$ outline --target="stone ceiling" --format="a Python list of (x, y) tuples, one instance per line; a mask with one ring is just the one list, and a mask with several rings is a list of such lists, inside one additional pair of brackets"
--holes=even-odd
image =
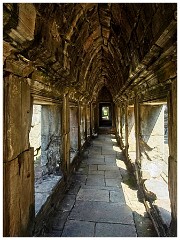
[(154, 44), (157, 48), (157, 52), (161, 51), (161, 46), (157, 46), (157, 40), (170, 23), (172, 19), (175, 19), (174, 13), (176, 9), (176, 4), (164, 4), (152, 3), (148, 4), (130, 3), (63, 3), (54, 3), (18, 4), (6, 3), (4, 6), (4, 41), (10, 45), (16, 54), (14, 61), (26, 61), (33, 70), (29, 72), (31, 73), (31, 79), (39, 74), (44, 75), (47, 82), (57, 89), (68, 88), (72, 91), (81, 93), (88, 99), (95, 97), (104, 84), (115, 98), (130, 76), (138, 67)]

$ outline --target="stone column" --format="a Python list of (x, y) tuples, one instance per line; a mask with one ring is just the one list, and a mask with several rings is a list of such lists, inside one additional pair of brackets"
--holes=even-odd
[(81, 147), (81, 105), (79, 101), (78, 106), (78, 149), (80, 153)]
[(90, 114), (91, 116), (90, 104), (88, 104), (87, 107), (86, 116), (87, 114), (87, 137), (90, 137), (91, 135), (91, 121), (90, 117), (91, 119)]
[(94, 130), (96, 134), (98, 132), (99, 122), (99, 104), (95, 103), (94, 110), (93, 115), (94, 113)]
[(117, 113), (118, 117), (117, 115), (118, 121), (118, 136), (120, 137), (121, 130), (119, 129), (121, 128), (120, 125), (120, 118), (121, 116), (120, 111), (120, 107), (118, 105), (118, 107), (117, 111), (118, 109)]
[(90, 119), (90, 137), (92, 137), (92, 132), (93, 134), (92, 130), (93, 132), (93, 114), (92, 116), (93, 110), (92, 103), (90, 103), (90, 117), (89, 115)]
[(128, 123), (127, 108), (127, 103), (125, 106), (125, 153), (127, 157), (128, 155), (128, 146), (129, 148), (128, 141)]
[(120, 108), (121, 112), (121, 119), (120, 123), (121, 135), (120, 133), (121, 136), (120, 137), (122, 141), (123, 145), (123, 147), (122, 145), (123, 149), (125, 149), (126, 143), (125, 135), (126, 133), (126, 125), (125, 127), (126, 122), (125, 111), (125, 106), (122, 106), (121, 104), (121, 110)]
[(87, 105), (85, 105), (84, 109), (84, 113), (85, 127), (84, 131), (85, 130), (84, 132), (85, 136), (85, 141), (87, 141)]
[(172, 83), (171, 92), (169, 93), (168, 100), (168, 139), (169, 149), (168, 170), (168, 181), (169, 193), (171, 205), (171, 216), (172, 218), (170, 226), (170, 231), (169, 229), (170, 236), (177, 236), (177, 84), (176, 80)]
[(70, 162), (70, 122), (69, 105), (69, 99), (68, 92), (66, 92), (63, 97), (63, 102), (62, 119), (62, 125), (63, 141), (62, 145), (63, 153), (63, 159), (62, 168), (64, 176), (65, 181), (66, 180), (68, 176), (69, 172)]
[(3, 132), (4, 139), (3, 150), (3, 174), (4, 183), (3, 190), (4, 214), (3, 225), (4, 231), (3, 235), (6, 236), (16, 237), (23, 236), (31, 236), (32, 234), (35, 211), (34, 186), (34, 149), (30, 148), (29, 139), (29, 135), (31, 123), (31, 119), (32, 101), (30, 93), (30, 87), (26, 78), (16, 76), (10, 73), (8, 76), (4, 78), (4, 117), (3, 121), (4, 125)]
[(137, 96), (135, 99), (134, 109), (135, 123), (135, 131), (136, 147), (136, 164), (140, 163), (140, 146), (139, 141), (140, 127), (140, 123), (139, 108), (139, 104)]

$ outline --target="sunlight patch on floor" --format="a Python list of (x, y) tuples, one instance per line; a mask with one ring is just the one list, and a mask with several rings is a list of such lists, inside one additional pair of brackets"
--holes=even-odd
[(134, 190), (130, 188), (127, 184), (124, 184), (123, 182), (121, 183), (124, 194), (126, 204), (130, 207), (132, 211), (136, 212), (140, 215), (144, 217), (144, 215), (146, 212), (144, 204), (138, 201), (137, 194), (137, 190)]
[(113, 150), (117, 152), (122, 152), (120, 148), (116, 146), (113, 146)]
[(116, 165), (120, 168), (126, 170), (127, 170), (125, 163), (121, 160), (117, 159), (116, 160)]

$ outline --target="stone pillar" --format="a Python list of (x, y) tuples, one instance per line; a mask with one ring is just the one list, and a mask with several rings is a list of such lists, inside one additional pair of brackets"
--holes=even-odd
[(80, 153), (81, 147), (81, 106), (79, 102), (78, 105), (78, 149)]
[(87, 106), (86, 114), (87, 118), (87, 137), (90, 137), (91, 135), (91, 125), (90, 114), (91, 114), (90, 110), (91, 112), (90, 108), (90, 104), (88, 105)]
[(171, 218), (172, 218), (169, 232), (170, 236), (177, 236), (177, 84), (176, 80), (172, 83), (171, 92), (169, 93), (168, 100), (168, 139), (169, 149), (168, 170), (168, 181), (169, 193), (171, 205)]
[(94, 114), (93, 112), (94, 116), (94, 130), (96, 134), (98, 132), (99, 122), (99, 104), (96, 103), (94, 107)]
[(141, 178), (140, 173), (140, 144), (139, 140), (140, 130), (140, 118), (139, 107), (140, 109), (138, 99), (137, 95), (135, 99), (134, 109), (135, 125), (135, 133), (136, 149), (136, 154), (135, 167), (135, 171), (136, 179), (138, 183), (139, 185), (140, 183), (140, 176)]
[(85, 123), (83, 124), (85, 125), (84, 128), (85, 126), (84, 133), (85, 137), (84, 135), (85, 141), (87, 141), (87, 105), (85, 105), (84, 108), (84, 119)]
[(121, 130), (120, 123), (120, 116), (121, 118), (120, 111), (120, 107), (118, 106), (117, 112), (118, 126), (117, 124), (118, 130), (118, 136), (120, 137)]
[(140, 163), (140, 146), (139, 142), (140, 126), (140, 120), (139, 105), (138, 99), (136, 96), (134, 107), (135, 124), (135, 131), (136, 147), (136, 162), (137, 164)]
[(125, 105), (125, 153), (127, 157), (128, 155), (128, 122), (127, 109), (127, 105)]
[(114, 109), (115, 115), (115, 123), (116, 133), (116, 137), (118, 134), (118, 107), (119, 106), (115, 105), (115, 111)]
[(116, 125), (116, 116), (115, 111), (116, 113), (115, 104), (113, 103), (111, 103), (112, 115), (112, 129), (114, 129)]
[(85, 110), (85, 106), (81, 106), (81, 126), (80, 124), (81, 128), (81, 132), (80, 130), (81, 134), (81, 145), (82, 147), (86, 139), (86, 121)]
[(63, 102), (62, 119), (62, 123), (63, 130), (62, 128), (63, 138), (63, 142), (62, 146), (63, 152), (63, 159), (62, 168), (64, 176), (65, 181), (66, 181), (69, 173), (70, 161), (70, 122), (69, 105), (69, 97), (68, 93), (65, 93), (63, 97)]
[(6, 236), (16, 237), (23, 236), (32, 236), (33, 225), (34, 221), (35, 211), (34, 186), (34, 152), (33, 148), (30, 148), (29, 139), (29, 135), (31, 123), (31, 119), (32, 101), (30, 93), (30, 87), (26, 79), (27, 78), (18, 77), (11, 74), (4, 78), (4, 117), (3, 121), (4, 125), (3, 132), (4, 139), (3, 150), (3, 174), (4, 183), (3, 190), (4, 214), (3, 225), (4, 231), (3, 235)]
[(122, 140), (123, 146), (123, 147), (125, 150), (126, 142), (125, 136), (126, 132), (126, 128), (125, 123), (126, 125), (126, 121), (125, 117), (126, 119), (125, 114), (125, 108), (123, 105), (121, 108), (121, 122), (120, 120), (121, 124), (120, 126), (121, 132), (121, 136), (120, 136)]
[(90, 104), (90, 137), (92, 137), (93, 129), (93, 107), (91, 102)]

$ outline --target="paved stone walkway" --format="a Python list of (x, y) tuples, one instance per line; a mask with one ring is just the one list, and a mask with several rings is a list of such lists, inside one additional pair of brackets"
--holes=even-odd
[(61, 203), (60, 203), (55, 216), (52, 220), (52, 231), (45, 235), (49, 237), (131, 237), (149, 237), (156, 236), (154, 229), (142, 203), (138, 202), (137, 195), (137, 191), (132, 180), (131, 176), (127, 171), (124, 162), (124, 157), (116, 142), (114, 135), (111, 134), (107, 135), (100, 135), (91, 142), (91, 146), (85, 151), (79, 170), (74, 174), (72, 183)]

